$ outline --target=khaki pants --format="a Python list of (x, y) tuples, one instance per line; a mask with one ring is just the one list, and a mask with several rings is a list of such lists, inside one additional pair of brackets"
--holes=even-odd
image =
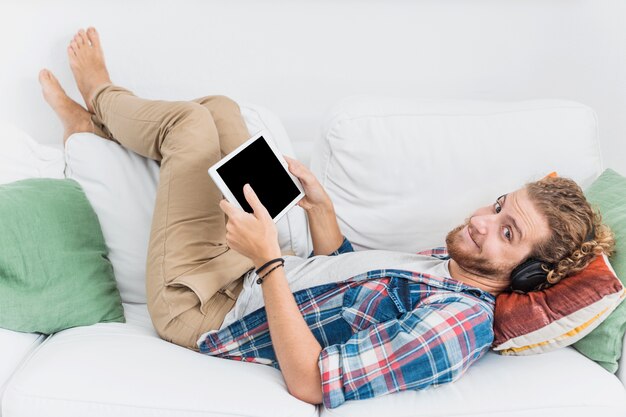
[(203, 332), (219, 328), (226, 314), (233, 306), (242, 288), (242, 275), (254, 267), (252, 261), (227, 247), (225, 240), (225, 216), (218, 205), (222, 195), (207, 173), (209, 167), (250, 137), (237, 104), (224, 96), (211, 96), (188, 102), (151, 101), (136, 97), (128, 90), (110, 84), (97, 91), (92, 102), (95, 112), (93, 119), (97, 134), (115, 140), (125, 147), (139, 154), (160, 162), (160, 175), (147, 259), (146, 282), (148, 308), (155, 328), (163, 339), (197, 351), (196, 341)]

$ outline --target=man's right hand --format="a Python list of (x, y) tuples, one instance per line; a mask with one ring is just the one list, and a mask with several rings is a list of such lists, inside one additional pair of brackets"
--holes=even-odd
[(284, 157), (288, 163), (289, 171), (301, 181), (305, 192), (305, 197), (297, 204), (308, 212), (315, 209), (326, 209), (333, 205), (330, 198), (323, 187), (312, 172), (304, 165), (300, 162), (284, 155)]

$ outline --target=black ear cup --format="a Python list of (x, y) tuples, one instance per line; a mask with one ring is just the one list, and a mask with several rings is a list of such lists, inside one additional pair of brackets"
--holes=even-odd
[(539, 286), (547, 281), (547, 272), (542, 267), (543, 263), (541, 261), (534, 259), (528, 259), (513, 270), (511, 274), (511, 291), (526, 293), (538, 289)]

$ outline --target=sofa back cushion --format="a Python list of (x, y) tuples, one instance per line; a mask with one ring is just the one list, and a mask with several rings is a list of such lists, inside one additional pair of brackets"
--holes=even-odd
[(31, 178), (64, 178), (64, 170), (65, 164), (62, 151), (49, 146), (41, 145), (19, 128), (9, 123), (0, 120), (0, 184), (5, 184), (20, 180)]
[[(80, 183), (99, 218), (122, 298), (123, 302), (146, 303), (145, 280), (147, 249), (159, 175), (159, 167), (155, 161), (145, 158), (113, 142), (88, 133), (74, 134), (69, 138), (66, 147), (66, 176)], [(290, 140), (278, 118), (270, 111), (260, 106), (252, 105), (241, 105), (242, 113), (251, 135), (263, 129), (268, 131), (278, 147), (284, 154), (293, 156), (293, 149)], [(300, 207), (295, 207), (277, 223), (281, 249), (305, 256), (309, 253), (307, 227), (304, 212)]]
[(412, 252), (443, 244), (448, 231), (462, 222), (475, 209), (493, 202), (498, 196), (511, 191), (552, 171), (575, 180), (583, 187), (590, 184), (602, 171), (595, 114), (590, 108), (574, 102), (549, 100), (513, 102), (498, 102), (400, 99), (369, 97), (352, 97), (342, 101), (332, 109), (323, 129), (321, 138), (311, 157), (311, 167), (332, 197), (342, 230), (357, 249), (385, 249)]

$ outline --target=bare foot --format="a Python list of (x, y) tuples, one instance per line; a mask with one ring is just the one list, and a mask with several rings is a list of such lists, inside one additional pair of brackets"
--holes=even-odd
[(79, 90), (90, 113), (95, 113), (91, 103), (92, 95), (98, 87), (107, 84), (112, 84), (106, 67), (98, 33), (95, 28), (91, 27), (86, 31), (80, 29), (68, 47), (68, 53), (70, 65)]
[(42, 69), (39, 74), (39, 81), (42, 87), (43, 95), (46, 101), (52, 108), (63, 123), (64, 129), (63, 141), (66, 142), (68, 137), (74, 133), (87, 132), (93, 133), (94, 130), (91, 119), (91, 114), (67, 95), (54, 75), (48, 69)]

